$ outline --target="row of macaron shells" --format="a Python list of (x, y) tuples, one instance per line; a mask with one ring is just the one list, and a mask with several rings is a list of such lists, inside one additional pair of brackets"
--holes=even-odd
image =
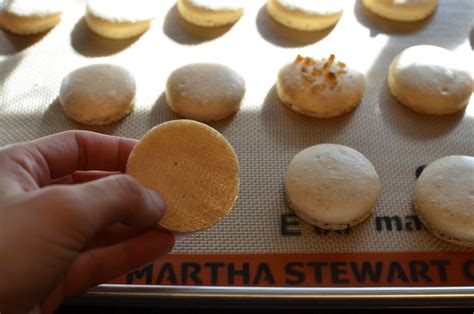
[[(337, 115), (352, 109), (359, 103), (363, 93), (363, 75), (352, 70), (344, 63), (336, 61), (334, 55), (322, 61), (298, 56), (295, 61), (283, 68), (277, 81), (278, 93), (281, 100), (295, 110), (308, 115), (325, 117)], [(430, 62), (430, 66), (436, 73), (422, 71), (410, 61), (425, 50), (430, 56), (432, 51), (440, 48), (423, 46), (410, 48), (399, 55), (392, 63), (388, 80), (391, 91), (400, 101), (416, 110), (436, 114), (442, 114), (457, 111), (466, 106), (471, 93), (471, 76), (457, 66), (453, 66), (449, 60), (457, 60), (449, 52), (439, 50), (435, 52), (447, 55)], [(469, 175), (474, 171), (473, 157), (455, 156), (444, 158), (435, 162), (426, 169), (418, 181), (415, 196), (415, 207), (427, 228), (440, 238), (458, 244), (472, 246), (473, 240), (445, 228), (446, 222), (439, 226), (437, 216), (454, 217), (451, 219), (465, 219), (469, 211), (472, 179)], [(109, 65), (98, 65), (77, 70), (64, 79), (60, 94), (60, 99), (66, 111), (72, 118), (84, 123), (103, 124), (117, 120), (129, 113), (133, 104), (135, 89), (135, 83), (130, 73), (120, 67)], [(286, 192), (291, 206), (300, 217), (309, 222), (328, 228), (346, 227), (362, 221), (366, 218), (375, 204), (380, 188), (375, 171), (368, 160), (360, 159), (366, 168), (369, 183), (364, 187), (370, 189), (371, 197), (369, 201), (354, 219), (337, 223), (317, 216), (318, 208), (309, 209), (299, 205), (292, 192), (291, 181), (299, 162), (305, 161), (304, 154), (320, 154), (343, 151), (347, 154), (358, 154), (349, 148), (328, 145), (324, 147), (312, 147), (298, 154), (289, 166), (286, 183)], [(129, 91), (114, 101), (123, 100), (124, 104), (116, 106), (119, 115), (99, 118), (99, 113), (108, 113), (98, 104), (92, 104), (91, 110), (78, 110), (86, 113), (91, 112), (92, 120), (74, 115), (75, 102), (70, 97), (77, 94), (76, 87), (80, 86), (83, 96), (74, 99), (87, 99), (87, 93), (91, 94), (91, 86), (75, 84), (76, 79), (90, 74), (94, 75), (112, 75), (117, 90)], [(232, 92), (237, 100), (229, 108), (237, 108), (245, 90), (243, 79), (234, 71), (221, 65), (191, 65), (179, 69), (171, 75), (168, 81), (167, 96), (171, 108), (185, 116), (193, 116), (187, 110), (188, 106), (178, 109), (183, 93), (179, 91), (171, 92), (174, 85), (172, 81), (179, 81), (190, 74), (208, 71), (207, 77), (223, 75), (237, 82), (238, 88)], [(454, 74), (448, 78), (448, 82), (463, 82), (454, 84), (441, 84), (441, 79), (431, 86), (429, 95), (434, 99), (427, 99), (426, 93), (418, 89), (421, 84), (414, 83), (420, 79), (431, 82), (426, 78), (439, 77), (445, 68), (455, 68)], [(439, 195), (448, 200), (453, 195), (458, 198), (451, 204), (462, 204), (456, 209), (433, 205), (433, 184), (438, 188)], [(314, 102), (315, 96), (330, 93), (333, 100), (340, 96), (348, 101), (339, 102), (334, 101), (335, 107), (319, 101)], [(447, 188), (444, 182), (438, 181), (433, 183), (433, 177), (440, 178), (448, 182), (453, 182), (446, 173), (447, 168), (452, 175), (455, 168), (457, 185)], [(374, 11), (378, 10), (376, 1), (363, 1), (365, 5)], [(288, 86), (296, 86), (298, 92), (302, 90), (304, 97), (291, 97), (296, 93)], [(356, 89), (356, 97), (346, 98), (346, 89)], [(223, 118), (214, 112), (210, 117), (193, 117), (202, 120)], [(276, 6), (292, 1), (269, 1), (269, 12), (272, 3)], [(454, 94), (455, 104), (445, 99)], [(407, 96), (402, 93), (409, 89), (412, 94)], [(423, 14), (430, 15), (435, 6)], [(274, 11), (271, 15), (278, 19), (278, 12)], [(52, 18), (50, 23), (57, 23), (58, 19)], [(149, 27), (144, 23), (142, 32)], [(286, 84), (295, 80), (298, 84)], [(312, 165), (311, 169), (318, 169), (317, 165)], [(456, 187), (456, 193), (448, 193)], [(97, 97), (103, 100), (108, 95)], [(178, 104), (174, 105), (173, 94)], [(199, 113), (202, 108), (194, 108)], [(188, 1), (195, 4), (199, 1)], [(314, 157), (306, 160), (316, 160)], [(414, 102), (410, 99), (419, 99)], [(282, 18), (281, 23), (285, 24)]]
[[(285, 181), (285, 191), (290, 207), (302, 220), (325, 229), (344, 229), (361, 223), (371, 215), (380, 194), (380, 182), (377, 172), (368, 159), (350, 147), (331, 144), (321, 144), (306, 149), (297, 154), (289, 164)], [(466, 156), (449, 156), (434, 162), (425, 169), (417, 182), (414, 200), (415, 210), (428, 230), (441, 239), (459, 245), (474, 247), (474, 238), (457, 228), (456, 222), (460, 220), (473, 225), (472, 217), (474, 188), (474, 158)], [(135, 90), (135, 82), (132, 75), (126, 69), (111, 65), (92, 65), (74, 71), (63, 80), (59, 99), (70, 117), (83, 123), (102, 124), (124, 116), (131, 111)], [(221, 117), (236, 108), (245, 90), (243, 78), (230, 68), (216, 64), (193, 64), (175, 70), (168, 79), (166, 95), (171, 108), (184, 110), (181, 114), (190, 117), (193, 113), (204, 114), (207, 119)], [(345, 63), (336, 61), (334, 55), (322, 61), (299, 56), (280, 71), (279, 84), (285, 84), (286, 72), (291, 72), (290, 78), (298, 80), (303, 84), (321, 84), (303, 88), (312, 92), (337, 93), (340, 77), (354, 75)], [(185, 226), (199, 229), (217, 222), (230, 210), (226, 207), (216, 212), (216, 216), (204, 226)], [(181, 127), (199, 125), (189, 120), (173, 120)], [(207, 107), (196, 102), (203, 97), (215, 97), (215, 99), (204, 98), (206, 106), (210, 103), (215, 107)], [(164, 123), (149, 132), (156, 132), (170, 123)], [(104, 89), (98, 82), (107, 81), (110, 88)], [(230, 209), (235, 197), (232, 193), (228, 205)], [(173, 227), (177, 224), (182, 228), (183, 222), (171, 221)], [(89, 74), (93, 78), (101, 77), (106, 79), (100, 80), (88, 79)], [(219, 84), (231, 80), (231, 84)], [(156, 162), (161, 158), (150, 158)], [(96, 82), (93, 84), (84, 84), (84, 82)], [(439, 217), (445, 217), (441, 224)], [(234, 86), (230, 91), (226, 86)], [(118, 106), (109, 106), (112, 102)], [(229, 191), (236, 191), (229, 186)], [(210, 145), (207, 141), (204, 148)], [(203, 82), (210, 85), (202, 86)]]
[[(159, 192), (167, 202), (167, 212), (159, 224), (166, 229), (181, 232), (193, 232), (203, 230), (217, 223), (229, 213), (237, 197), (239, 186), (239, 163), (235, 152), (229, 142), (215, 130), (205, 124), (191, 120), (173, 120), (158, 125), (147, 132), (134, 147), (127, 163), (127, 173), (144, 185)], [(374, 167), (364, 155), (350, 147), (336, 144), (319, 144), (300, 151), (289, 163), (284, 182), (286, 198), (291, 209), (304, 221), (324, 229), (340, 230), (355, 226), (366, 220), (373, 212), (381, 191), (380, 179)], [(474, 247), (474, 237), (471, 231), (474, 221), (472, 213), (474, 209), (474, 157), (464, 156), (448, 156), (435, 161), (426, 167), (418, 178), (414, 194), (414, 209), (427, 229), (441, 239), (457, 245)], [(206, 184), (195, 184), (204, 180)]]
[[(377, 172), (369, 160), (359, 152), (347, 146), (332, 144), (320, 144), (300, 151), (290, 162), (285, 179), (285, 192), (290, 208), (302, 219), (308, 223), (324, 229), (339, 230), (354, 226), (366, 220), (372, 213), (379, 197), (381, 186)], [(414, 210), (429, 231), (442, 240), (461, 246), (474, 247), (474, 236), (471, 231), (474, 224), (474, 157), (457, 155), (444, 157), (433, 162), (424, 169), (416, 183), (413, 200)]]
[[(468, 105), (472, 92), (472, 74), (463, 68), (463, 64), (455, 53), (436, 46), (413, 46), (401, 52), (391, 63), (388, 75), (388, 84), (392, 93), (401, 103), (418, 112), (437, 115), (449, 114), (462, 110)], [(276, 88), (280, 101), (290, 108), (304, 115), (322, 118), (334, 117), (349, 112), (358, 106), (364, 94), (365, 84), (365, 76), (342, 62), (336, 60), (334, 55), (319, 60), (298, 55), (294, 61), (286, 65), (279, 71)], [(127, 116), (133, 109), (136, 90), (135, 80), (130, 72), (116, 65), (99, 64), (80, 68), (72, 72), (63, 79), (59, 99), (65, 111), (70, 118), (83, 124), (102, 125), (115, 122)], [(238, 111), (246, 90), (244, 78), (234, 70), (222, 64), (197, 63), (184, 66), (174, 71), (168, 78), (165, 95), (169, 107), (175, 112), (186, 118), (202, 121), (212, 121), (226, 118)], [(436, 55), (436, 58), (425, 57), (421, 61), (419, 55), (428, 56)], [(100, 82), (107, 82), (107, 88), (103, 88)]]
[[(131, 1), (89, 0), (87, 6), (85, 20), (90, 29), (101, 36), (114, 39), (121, 39), (136, 36), (144, 32), (148, 29), (156, 11), (154, 7), (154, 1), (139, 0)], [(303, 31), (315, 31), (331, 27), (341, 18), (345, 4), (345, 0), (310, 0), (267, 0), (267, 12), (278, 22), (288, 27)], [(56, 0), (8, 0), (3, 10), (3, 23), (4, 27), (15, 33), (25, 35), (43, 32), (53, 27), (59, 22), (61, 13), (61, 2)], [(215, 27), (234, 23), (244, 14), (245, 0), (178, 0), (177, 4), (178, 10), (185, 20), (196, 25), (206, 27)], [(423, 19), (432, 14), (438, 6), (438, 0), (416, 1), (411, 0), (396, 1), (361, 0), (365, 6), (373, 12), (386, 18), (401, 21), (414, 21)]]

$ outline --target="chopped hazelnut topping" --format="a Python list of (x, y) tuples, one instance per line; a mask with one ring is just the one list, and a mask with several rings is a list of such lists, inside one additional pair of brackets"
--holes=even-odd
[(331, 65), (324, 59), (323, 59), (325, 62), (322, 69), (326, 71), (329, 67)]
[(327, 72), (325, 77), (327, 77), (325, 78), (331, 81), (335, 81), (337, 78), (335, 73), (331, 72)]
[(329, 65), (332, 65), (334, 63), (335, 59), (335, 55), (333, 54), (331, 54), (328, 60)]
[(307, 66), (311, 66), (316, 64), (316, 62), (313, 58), (307, 57), (306, 57), (304, 61), (304, 65)]
[[(338, 61), (336, 64), (340, 69), (334, 72), (331, 70), (332, 66), (336, 60), (335, 54), (331, 54), (328, 59), (323, 59), (320, 61), (314, 59), (310, 57), (303, 57), (300, 55), (298, 55), (295, 62), (298, 64), (302, 64), (301, 74), (304, 80), (311, 83), (315, 82), (316, 77), (321, 77), (327, 83), (329, 88), (334, 88), (337, 84), (337, 77), (347, 73), (347, 71), (343, 70), (346, 66), (346, 64), (342, 62)], [(316, 85), (322, 85), (319, 87), (323, 87), (326, 83), (317, 81)]]
[(325, 63), (323, 67), (323, 69), (327, 69), (331, 67), (330, 66), (334, 63), (335, 59), (335, 55), (333, 54), (331, 54), (329, 58)]
[(303, 73), (303, 75), (302, 76), (305, 81), (309, 82), (313, 82), (314, 80), (314, 76), (313, 76), (308, 73)]

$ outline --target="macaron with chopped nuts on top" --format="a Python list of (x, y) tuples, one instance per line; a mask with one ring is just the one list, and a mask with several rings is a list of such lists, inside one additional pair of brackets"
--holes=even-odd
[(276, 87), (279, 98), (283, 103), (293, 110), (305, 115), (322, 118), (327, 118), (337, 116), (351, 111), (358, 106), (363, 96), (365, 88), (365, 78), (363, 74), (349, 67), (345, 63), (336, 60), (335, 56), (331, 55), (328, 59), (315, 59), (298, 55), (294, 61), (284, 66), (279, 72)]

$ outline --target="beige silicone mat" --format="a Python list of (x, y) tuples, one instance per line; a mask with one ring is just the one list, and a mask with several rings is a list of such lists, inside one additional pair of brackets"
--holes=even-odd
[[(411, 198), (417, 167), (444, 156), (454, 154), (474, 155), (474, 99), (464, 113), (443, 117), (433, 117), (416, 114), (404, 108), (390, 96), (386, 84), (387, 68), (392, 58), (402, 49), (417, 44), (432, 44), (455, 50), (473, 59), (474, 31), (474, 0), (442, 0), (435, 15), (424, 22), (404, 25), (383, 20), (366, 11), (358, 2), (347, 0), (347, 7), (341, 20), (334, 29), (318, 33), (298, 33), (277, 25), (267, 14), (262, 0), (246, 0), (247, 8), (244, 17), (232, 27), (206, 31), (187, 24), (180, 19), (173, 0), (155, 1), (159, 7), (153, 27), (139, 38), (118, 42), (101, 39), (88, 31), (82, 18), (84, 2), (68, 0), (62, 23), (43, 36), (19, 37), (0, 30), (0, 145), (24, 141), (70, 129), (85, 129), (66, 118), (56, 99), (62, 77), (78, 66), (103, 62), (117, 63), (128, 68), (136, 75), (138, 86), (137, 110), (123, 121), (112, 126), (92, 130), (139, 139), (149, 128), (161, 122), (177, 118), (167, 107), (163, 93), (167, 77), (174, 68), (193, 62), (221, 62), (238, 70), (246, 79), (247, 93), (240, 112), (231, 119), (211, 124), (223, 133), (235, 147), (241, 163), (241, 189), (238, 200), (231, 214), (215, 227), (180, 240), (174, 251), (181, 253), (204, 252), (212, 253), (363, 252), (463, 250), (437, 240), (424, 230), (418, 230), (412, 220)], [(380, 175), (383, 189), (375, 213), (368, 221), (346, 233), (320, 232), (292, 217), (283, 195), (283, 180), (288, 163), (298, 151), (319, 143), (337, 143), (350, 146), (360, 151), (370, 159)], [(336, 119), (320, 120), (305, 117), (292, 112), (279, 103), (273, 86), (279, 68), (298, 54), (320, 57), (334, 52), (340, 60), (366, 73), (368, 82), (364, 100), (355, 112)], [(385, 225), (377, 227), (377, 217), (398, 216), (402, 224), (388, 232)], [(287, 220), (283, 227), (288, 235), (282, 235), (282, 218)]]

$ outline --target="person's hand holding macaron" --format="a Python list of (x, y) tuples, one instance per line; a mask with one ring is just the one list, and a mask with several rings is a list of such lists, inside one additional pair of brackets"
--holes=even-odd
[(166, 254), (174, 247), (174, 234), (155, 227), (165, 212), (164, 202), (158, 194), (141, 186), (135, 179), (123, 174), (128, 157), (135, 144), (134, 140), (97, 134), (89, 132), (69, 131), (30, 142), (8, 146), (0, 150), (0, 313), (52, 313), (64, 299), (144, 265)]

